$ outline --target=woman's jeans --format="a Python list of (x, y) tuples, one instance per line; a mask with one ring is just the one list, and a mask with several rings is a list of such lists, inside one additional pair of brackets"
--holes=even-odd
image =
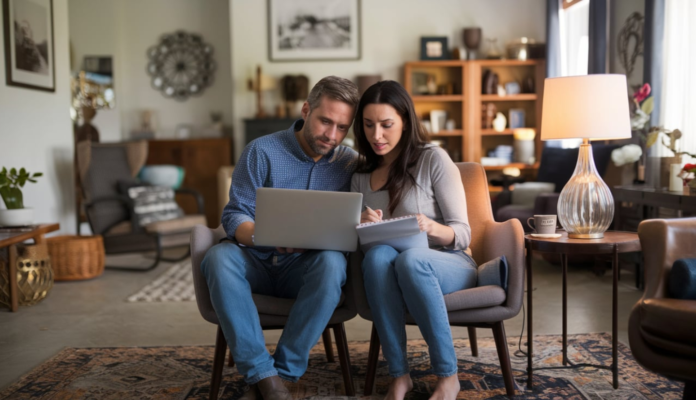
[(390, 246), (380, 245), (372, 248), (365, 255), (362, 268), (367, 298), (371, 309), (375, 326), (379, 335), (383, 353), (389, 366), (389, 374), (393, 377), (398, 377), (409, 373), (406, 345), (405, 315), (407, 311), (415, 320), (429, 348), (431, 364), (434, 374), (439, 377), (447, 377), (457, 373), (457, 361), (444, 299), (444, 295), (475, 286), (477, 281), (477, 268), (473, 259), (462, 251), (440, 251), (420, 248), (412, 249), (399, 253)]

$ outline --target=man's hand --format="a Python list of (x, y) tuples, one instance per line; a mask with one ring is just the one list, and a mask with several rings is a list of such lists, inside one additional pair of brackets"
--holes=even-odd
[(276, 249), (279, 253), (284, 254), (301, 253), (303, 253), (307, 250), (305, 249), (290, 248), (280, 247), (276, 247)]
[(238, 226), (235, 232), (235, 239), (242, 245), (250, 247), (254, 245), (252, 238), (253, 233), (254, 235), (255, 224), (252, 222), (244, 222)]

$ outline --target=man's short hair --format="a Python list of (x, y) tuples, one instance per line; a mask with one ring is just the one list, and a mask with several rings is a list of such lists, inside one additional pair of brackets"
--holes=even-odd
[(307, 100), (310, 108), (310, 112), (319, 106), (323, 96), (336, 100), (344, 102), (354, 108), (357, 108), (360, 98), (357, 87), (352, 81), (335, 76), (327, 76), (319, 81), (312, 89)]

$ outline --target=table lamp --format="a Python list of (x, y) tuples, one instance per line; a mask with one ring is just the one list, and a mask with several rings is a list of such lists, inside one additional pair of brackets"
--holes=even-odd
[(570, 238), (583, 239), (601, 239), (613, 220), (614, 204), (612, 192), (597, 172), (593, 158), (590, 140), (607, 140), (631, 138), (627, 84), (625, 75), (611, 74), (596, 74), (590, 75), (546, 79), (544, 85), (543, 107), (541, 129), (541, 140), (572, 139), (582, 138), (583, 142), (579, 149), (578, 160), (573, 175), (563, 189), (558, 200), (558, 219)]

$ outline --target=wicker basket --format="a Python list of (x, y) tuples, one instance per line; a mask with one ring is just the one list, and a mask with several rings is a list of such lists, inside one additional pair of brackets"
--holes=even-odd
[(51, 261), (54, 272), (54, 279), (57, 281), (65, 281), (91, 279), (102, 274), (104, 270), (104, 251), (103, 240), (101, 236), (81, 236), (63, 235), (49, 238), (46, 240), (51, 258)]

